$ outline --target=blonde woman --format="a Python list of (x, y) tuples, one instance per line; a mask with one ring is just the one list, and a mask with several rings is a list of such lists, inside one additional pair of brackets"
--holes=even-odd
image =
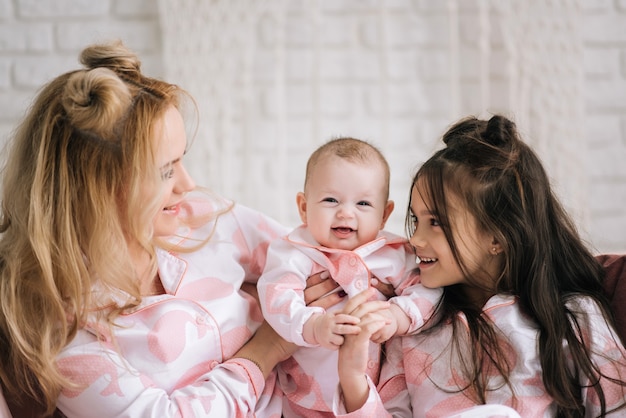
[[(2, 217), (0, 225), (0, 378), (6, 399), (23, 407), (35, 400), (46, 415), (58, 408), (67, 417), (176, 416), (280, 416), (282, 399), (275, 387), (274, 366), (295, 350), (264, 324), (256, 299), (241, 290), (246, 282), (254, 285), (265, 264), (265, 250), (270, 240), (286, 232), (283, 227), (265, 216), (220, 197), (198, 192), (182, 161), (188, 146), (184, 118), (190, 98), (177, 86), (143, 75), (138, 58), (120, 43), (89, 46), (80, 55), (85, 68), (60, 75), (42, 89), (11, 142), (2, 176)], [(336, 295), (319, 303), (333, 304), (341, 297)]]

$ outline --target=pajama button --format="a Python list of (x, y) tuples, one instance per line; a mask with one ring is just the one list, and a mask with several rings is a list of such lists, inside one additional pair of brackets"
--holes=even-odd
[(203, 316), (197, 316), (196, 319), (196, 323), (200, 325), (204, 325), (206, 322)]
[(215, 360), (214, 360), (209, 363), (209, 369), (211, 370), (217, 366), (218, 364), (219, 366), (219, 362)]
[(351, 257), (349, 261), (349, 265), (351, 266), (355, 266), (357, 263), (357, 261), (355, 257)]
[(355, 283), (355, 287), (360, 290), (363, 288), (363, 283), (360, 281), (356, 281)]

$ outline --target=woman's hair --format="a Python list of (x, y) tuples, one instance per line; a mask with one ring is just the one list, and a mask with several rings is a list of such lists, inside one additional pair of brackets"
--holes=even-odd
[[(180, 108), (188, 96), (177, 86), (143, 75), (138, 58), (120, 43), (90, 46), (83, 50), (80, 59), (85, 68), (60, 75), (41, 90), (15, 134), (2, 171), (2, 194), (0, 226), (0, 379), (7, 397), (28, 397), (41, 401), (43, 407), (52, 412), (61, 388), (69, 383), (60, 375), (54, 359), (85, 322), (87, 310), (108, 302), (91, 300), (91, 291), (95, 282), (104, 289), (119, 289), (132, 296), (129, 304), (137, 304), (140, 298), (135, 268), (129, 252), (129, 242), (144, 249), (152, 256), (152, 270), (156, 272), (152, 239), (152, 219), (160, 209), (158, 188), (163, 184), (156, 158), (155, 124), (170, 106)], [(110, 321), (123, 307), (119, 307), (108, 316)], [(155, 188), (155, 193), (146, 193), (146, 186)]]
[[(413, 179), (412, 188), (419, 182), (424, 199), (431, 205), (429, 209), (439, 221), (454, 256), (469, 285), (483, 289), (487, 294), (502, 293), (517, 296), (522, 311), (535, 321), (539, 330), (538, 346), (545, 387), (558, 406), (558, 416), (584, 416), (584, 408), (581, 396), (580, 376), (586, 376), (601, 402), (603, 412), (605, 396), (599, 383), (600, 377), (606, 377), (592, 361), (590, 343), (583, 335), (575, 313), (566, 304), (572, 296), (587, 295), (599, 305), (609, 324), (614, 323), (602, 289), (603, 269), (582, 241), (575, 227), (551, 189), (548, 177), (538, 157), (518, 136), (515, 123), (498, 114), (487, 121), (469, 117), (453, 125), (443, 136), (445, 147), (434, 154), (418, 171)], [(495, 371), (504, 378), (505, 384), (514, 389), (508, 378), (511, 366), (507, 361), (496, 330), (477, 304), (466, 295), (467, 285), (446, 286), (439, 308), (438, 326), (451, 320), (456, 341), (460, 331), (457, 315), (463, 312), (469, 325), (471, 352), (469, 356), (453, 343), (464, 369), (468, 393), (484, 404), (489, 389), (489, 375)], [(451, 199), (475, 218), (478, 229), (491, 235), (502, 248), (502, 270), (490, 289), (482, 281), (471, 274), (467, 264), (460, 256), (449, 208)], [(410, 237), (414, 230), (409, 203), (406, 225)], [(573, 369), (567, 364), (570, 360), (577, 366)]]

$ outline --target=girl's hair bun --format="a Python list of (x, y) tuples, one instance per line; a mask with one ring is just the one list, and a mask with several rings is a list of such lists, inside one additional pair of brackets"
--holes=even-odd
[(117, 75), (114, 71), (106, 68), (96, 68), (91, 70), (84, 70), (75, 72), (69, 77), (62, 95), (61, 101), (70, 122), (75, 128), (93, 133), (100, 137), (110, 139), (115, 127), (129, 107), (132, 101), (132, 97), (128, 87)]
[(488, 120), (483, 137), (483, 140), (491, 145), (498, 147), (501, 147), (505, 145), (510, 145), (513, 141), (517, 139), (516, 127), (514, 122), (501, 115), (495, 115)]
[(469, 152), (469, 149), (479, 146), (480, 138), (485, 126), (485, 121), (472, 117), (467, 117), (452, 125), (444, 135), (442, 139), (447, 148), (452, 151), (453, 150), (461, 156)]

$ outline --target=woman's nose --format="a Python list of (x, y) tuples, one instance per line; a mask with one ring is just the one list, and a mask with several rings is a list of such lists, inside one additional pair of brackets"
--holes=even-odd
[(176, 183), (176, 187), (175, 191), (182, 194), (193, 190), (196, 186), (195, 182), (186, 169), (182, 164), (178, 171), (180, 175)]

